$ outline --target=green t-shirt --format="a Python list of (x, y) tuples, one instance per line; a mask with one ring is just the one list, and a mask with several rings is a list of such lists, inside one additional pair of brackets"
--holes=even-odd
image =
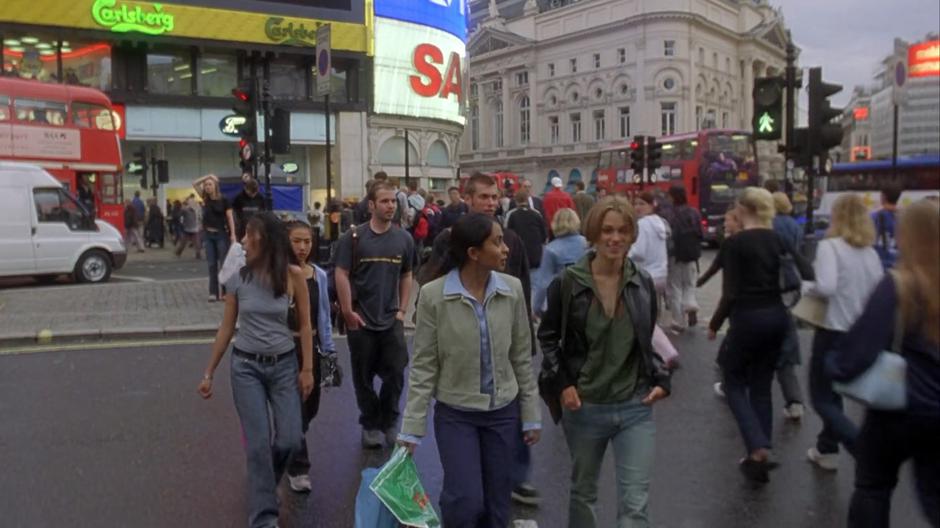
[[(635, 337), (631, 318), (622, 300), (622, 296), (618, 296), (618, 305), (613, 318), (608, 318), (605, 313), (594, 283), (591, 279), (591, 285), (595, 293), (595, 299), (589, 310), (586, 323), (586, 333), (589, 349), (586, 361), (579, 374), (578, 389), (581, 399), (591, 403), (613, 403), (625, 401), (632, 398), (637, 388), (640, 370), (640, 354), (634, 353)], [(634, 272), (632, 268), (625, 273), (618, 291), (622, 291)]]

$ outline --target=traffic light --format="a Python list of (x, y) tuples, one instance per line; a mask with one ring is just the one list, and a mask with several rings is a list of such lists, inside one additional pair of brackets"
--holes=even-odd
[(661, 167), (662, 149), (662, 144), (658, 143), (655, 137), (651, 136), (647, 138), (646, 153), (646, 166), (652, 182), (653, 180), (653, 176), (657, 170)]
[(642, 175), (646, 160), (645, 143), (645, 136), (635, 136), (630, 146), (631, 167), (634, 172), (634, 178), (636, 181), (638, 177)]
[(134, 151), (134, 160), (127, 164), (126, 169), (128, 173), (140, 176), (140, 188), (148, 188), (148, 165), (147, 152), (145, 147), (140, 147), (138, 150)]
[(236, 129), (242, 138), (252, 142), (254, 137), (257, 123), (256, 120), (257, 96), (254, 88), (254, 82), (250, 80), (243, 80), (238, 87), (233, 89), (232, 93), (234, 100), (232, 109), (237, 119)]
[(809, 104), (808, 121), (808, 143), (811, 156), (825, 156), (829, 150), (841, 144), (843, 134), (841, 126), (838, 122), (830, 122), (835, 118), (839, 117), (844, 113), (842, 109), (830, 107), (829, 97), (841, 91), (843, 86), (823, 82), (821, 67), (810, 68), (808, 91)]
[(752, 121), (752, 127), (754, 139), (759, 140), (781, 140), (783, 120), (782, 116), (785, 81), (782, 77), (767, 77), (754, 79), (753, 98), (754, 113)]

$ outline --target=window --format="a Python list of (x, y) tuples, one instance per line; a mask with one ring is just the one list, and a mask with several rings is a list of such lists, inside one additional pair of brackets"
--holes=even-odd
[(593, 58), (594, 68), (598, 70), (601, 66), (601, 57), (599, 53), (595, 53), (594, 55), (593, 53)]
[(147, 53), (147, 75), (148, 91), (153, 94), (176, 95), (192, 95), (192, 86), (191, 55), (188, 49), (158, 53)]
[(502, 147), (504, 143), (503, 128), (503, 107), (502, 102), (497, 102), (494, 109), (494, 129), (495, 147)]
[(594, 125), (594, 139), (598, 141), (604, 140), (606, 136), (606, 132), (605, 113), (602, 109), (598, 111), (594, 111), (593, 115)]
[(618, 62), (622, 64), (626, 62), (626, 49), (624, 48), (620, 48), (617, 50), (618, 58)]
[(671, 102), (665, 103), (661, 103), (661, 135), (671, 135), (675, 133), (676, 129), (676, 102)]
[(57, 101), (51, 101), (35, 99), (17, 98), (14, 102), (14, 111), (17, 120), (40, 124), (44, 124), (58, 126), (64, 126), (66, 119), (66, 103)]
[(199, 95), (215, 97), (226, 97), (230, 94), (232, 87), (237, 85), (237, 57), (233, 54), (218, 54), (206, 53), (197, 57), (198, 72), (197, 91)]
[(61, 53), (63, 74), (65, 82), (69, 84), (87, 86), (106, 91), (110, 90), (112, 77), (111, 45), (103, 42), (78, 42), (62, 41)]
[(499, 93), (502, 89), (502, 80), (500, 79), (496, 79), (493, 83), (493, 90)]
[(664, 56), (670, 57), (675, 56), (675, 40), (664, 40)]
[(700, 47), (698, 50), (698, 62), (700, 65), (704, 65), (705, 59), (705, 54), (704, 49)]
[(479, 111), (479, 106), (473, 105), (470, 112), (471, 118), (471, 146), (472, 150), (479, 150), (480, 136)]
[(95, 230), (94, 221), (78, 203), (61, 188), (38, 188), (33, 191), (38, 220), (42, 223), (64, 223), (72, 230)]
[(528, 75), (527, 71), (523, 71), (516, 74), (516, 86), (523, 86), (528, 85)]
[[(272, 96), (277, 98), (302, 99), (306, 98), (306, 67), (299, 57), (283, 56), (269, 61), (270, 77), (269, 85)], [(317, 70), (313, 66), (311, 70)]]
[(4, 95), (0, 94), (0, 122), (10, 120), (11, 116), (9, 107), (10, 101), (9, 97)]
[(729, 126), (729, 116), (728, 112), (723, 112), (722, 115), (722, 128), (728, 128)]
[(695, 122), (696, 130), (700, 130), (702, 125), (703, 112), (703, 108), (700, 106), (695, 106)]
[(619, 134), (621, 138), (626, 138), (630, 136), (630, 107), (621, 107), (618, 109), (619, 119)]
[(581, 113), (574, 113), (569, 116), (571, 124), (571, 138), (572, 142), (576, 143), (581, 141)]
[(726, 57), (725, 62), (725, 71), (730, 73), (731, 71), (731, 59)]
[(2, 73), (16, 77), (31, 79), (47, 82), (58, 82), (57, 41), (52, 34), (18, 33), (5, 31), (3, 35), (2, 54)]
[(713, 52), (712, 59), (712, 67), (716, 69), (718, 68), (718, 56), (717, 52)]
[(573, 91), (571, 95), (571, 100), (573, 103), (577, 103), (579, 99), (579, 94), (577, 91)]
[(523, 96), (520, 100), (520, 144), (527, 144), (530, 140), (530, 104), (528, 96)]
[(551, 144), (557, 144), (559, 141), (559, 120), (558, 116), (550, 116), (549, 118), (550, 140)]
[(548, 69), (548, 76), (550, 77), (554, 77), (555, 75), (555, 67), (554, 63), (548, 63), (547, 67)]
[(114, 130), (115, 128), (112, 115), (109, 109), (103, 106), (89, 103), (79, 102), (73, 102), (71, 106), (72, 117), (72, 121), (75, 126), (82, 128), (88, 128), (102, 130)]
[(476, 83), (472, 83), (470, 87), (470, 92), (472, 97), (477, 97), (478, 95), (478, 86)]
[(429, 166), (434, 167), (446, 167), (450, 166), (450, 161), (446, 145), (440, 140), (435, 140), (428, 149), (426, 160)]
[(570, 72), (572, 73), (576, 73), (577, 71), (577, 58), (573, 58), (569, 60), (570, 68)]
[(663, 88), (667, 91), (672, 91), (675, 87), (675, 81), (672, 77), (667, 77), (663, 82)]

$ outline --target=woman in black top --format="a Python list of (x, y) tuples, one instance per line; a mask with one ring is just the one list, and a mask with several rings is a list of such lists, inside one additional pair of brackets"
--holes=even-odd
[(228, 251), (230, 243), (236, 243), (236, 233), (232, 208), (228, 200), (221, 194), (218, 177), (210, 173), (193, 182), (193, 186), (203, 201), (202, 239), (205, 246), (209, 275), (209, 302), (214, 302), (221, 299), (218, 280), (218, 272)]
[(714, 340), (726, 317), (731, 317), (726, 346), (720, 350), (718, 359), (723, 375), (723, 386), (727, 401), (742, 433), (748, 455), (740, 463), (740, 468), (748, 478), (760, 482), (769, 482), (768, 471), (776, 465), (769, 461), (772, 432), (772, 407), (771, 384), (789, 323), (789, 314), (781, 299), (780, 278), (781, 256), (791, 253), (804, 279), (813, 280), (813, 269), (797, 251), (790, 252), (788, 246), (772, 229), (771, 223), (775, 213), (773, 199), (769, 191), (749, 186), (742, 195), (736, 208), (744, 230), (726, 240), (722, 248), (723, 287), (722, 298), (709, 326), (708, 338)]

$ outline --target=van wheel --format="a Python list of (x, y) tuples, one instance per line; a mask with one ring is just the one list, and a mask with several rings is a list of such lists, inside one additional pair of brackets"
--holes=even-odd
[(98, 250), (89, 250), (81, 256), (76, 266), (74, 274), (77, 281), (85, 283), (97, 283), (107, 281), (111, 275), (112, 267), (109, 256), (105, 252)]

